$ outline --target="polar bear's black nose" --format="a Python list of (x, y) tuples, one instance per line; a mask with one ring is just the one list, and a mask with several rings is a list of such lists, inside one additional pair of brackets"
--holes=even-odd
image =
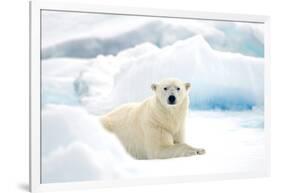
[(175, 96), (171, 95), (168, 97), (168, 100), (169, 104), (175, 104), (176, 98)]

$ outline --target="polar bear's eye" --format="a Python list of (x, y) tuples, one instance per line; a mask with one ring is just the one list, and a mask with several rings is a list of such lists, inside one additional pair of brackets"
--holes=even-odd
[(164, 87), (165, 92), (167, 89), (167, 87)]
[(177, 87), (177, 91), (181, 90), (179, 89), (181, 88)]

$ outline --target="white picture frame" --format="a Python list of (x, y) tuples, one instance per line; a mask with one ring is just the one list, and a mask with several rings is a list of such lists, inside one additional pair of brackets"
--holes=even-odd
[[(30, 4), (30, 191), (35, 192), (59, 190), (68, 190), (88, 188), (111, 187), (151, 184), (172, 183), (212, 180), (231, 179), (269, 176), (270, 172), (270, 76), (269, 72), (270, 64), (270, 44), (269, 25), (270, 21), (269, 16), (232, 14), (224, 13), (216, 13), (198, 12), (178, 10), (167, 10), (144, 8), (138, 8), (110, 6), (104, 6), (88, 4), (68, 3), (64, 4), (44, 1), (32, 1)], [(265, 173), (254, 172), (248, 173), (235, 173), (212, 175), (184, 176), (151, 178), (134, 180), (102, 181), (78, 182), (64, 183), (42, 184), (40, 181), (41, 172), (40, 161), (41, 151), (40, 153), (41, 137), (40, 133), (41, 123), (41, 105), (40, 96), (41, 71), (40, 64), (41, 60), (40, 53), (41, 35), (40, 26), (41, 10), (58, 10), (82, 12), (111, 13), (125, 15), (153, 16), (158, 17), (186, 18), (193, 19), (232, 21), (260, 23), (264, 23), (265, 28), (264, 35), (264, 51), (265, 66), (264, 70), (265, 86), (265, 95), (264, 99), (265, 103), (264, 114), (265, 123), (264, 127), (266, 136), (266, 153), (267, 151), (266, 161), (267, 169)]]

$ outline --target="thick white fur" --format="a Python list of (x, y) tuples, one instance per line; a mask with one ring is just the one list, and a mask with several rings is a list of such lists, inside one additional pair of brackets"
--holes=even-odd
[[(206, 150), (202, 149), (194, 148), (184, 143), (184, 130), (185, 120), (189, 103), (189, 98), (187, 93), (190, 88), (190, 84), (181, 82), (180, 80), (174, 79), (161, 80), (158, 84), (152, 84), (152, 88), (156, 94), (139, 103), (131, 103), (123, 105), (116, 109), (101, 117), (101, 121), (105, 128), (114, 133), (115, 133), (130, 154), (138, 159), (155, 159), (188, 156), (199, 154), (204, 154)], [(167, 97), (172, 94), (172, 95), (176, 96), (176, 105), (169, 105), (167, 102)]]

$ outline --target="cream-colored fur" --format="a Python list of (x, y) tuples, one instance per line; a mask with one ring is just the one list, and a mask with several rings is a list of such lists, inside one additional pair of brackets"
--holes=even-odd
[[(194, 148), (184, 143), (184, 131), (185, 119), (189, 102), (188, 92), (190, 88), (190, 84), (181, 82), (180, 80), (174, 79), (167, 79), (151, 85), (156, 94), (139, 103), (131, 103), (123, 105), (109, 113), (101, 117), (101, 121), (105, 128), (114, 133), (115, 133), (130, 154), (138, 159), (153, 159), (168, 158), (186, 156), (190, 156), (198, 154), (204, 154), (206, 150), (202, 149)], [(176, 99), (175, 104), (169, 104), (169, 96), (174, 95)]]

